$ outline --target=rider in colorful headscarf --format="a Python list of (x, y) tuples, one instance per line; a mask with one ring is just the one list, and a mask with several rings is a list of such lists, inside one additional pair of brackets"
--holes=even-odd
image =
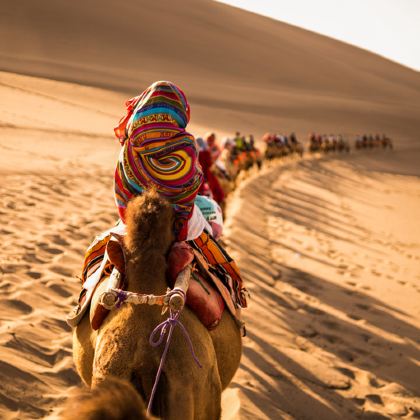
[(230, 298), (224, 300), (235, 316), (237, 308), (246, 307), (246, 292), (238, 269), (235, 263), (216, 240), (221, 233), (222, 226), (221, 211), (217, 204), (206, 198), (198, 199), (197, 194), (203, 179), (202, 171), (198, 161), (198, 151), (194, 137), (185, 130), (190, 114), (190, 109), (184, 93), (171, 82), (160, 81), (154, 83), (139, 96), (127, 101), (127, 115), (121, 119), (115, 132), (122, 146), (115, 173), (115, 198), (121, 220), (115, 227), (96, 237), (86, 252), (82, 272), (83, 289), (80, 295), (79, 303), (74, 312), (68, 319), (71, 326), (76, 325), (86, 311), (98, 282), (105, 276), (109, 276), (114, 269), (124, 270), (124, 264), (117, 268), (118, 258), (113, 259), (111, 245), (126, 235), (125, 214), (128, 202), (149, 188), (153, 188), (173, 205), (175, 216), (174, 228), (175, 242), (172, 248), (177, 250), (183, 249), (188, 257), (203, 258), (211, 271), (215, 284), (221, 282)]
[(120, 217), (124, 221), (127, 204), (129, 200), (152, 186), (173, 205), (176, 214), (175, 223), (175, 233), (178, 240), (185, 240), (188, 235), (188, 222), (193, 214), (194, 200), (201, 185), (203, 176), (198, 161), (198, 154), (193, 136), (185, 130), (190, 117), (190, 108), (184, 93), (171, 82), (160, 81), (154, 83), (139, 96), (126, 101), (127, 114), (115, 129), (115, 133), (122, 144), (122, 148), (115, 174), (115, 197)]

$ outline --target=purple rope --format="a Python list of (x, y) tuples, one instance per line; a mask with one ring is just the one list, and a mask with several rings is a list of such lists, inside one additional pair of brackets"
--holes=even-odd
[(119, 309), (126, 299), (127, 299), (128, 295), (124, 290), (118, 290), (117, 297), (117, 301), (115, 306)]
[[(167, 331), (169, 325), (169, 332), (166, 341), (164, 350), (162, 354), (161, 359), (151, 394), (148, 405), (147, 411), (147, 415), (150, 415), (153, 401), (161, 374), (166, 358), (173, 331), (176, 326), (179, 326), (189, 346), (192, 356), (199, 367), (202, 368), (202, 366), (194, 352), (192, 341), (186, 329), (180, 321), (179, 322), (180, 311), (173, 312), (175, 311), (170, 310), (170, 314), (168, 319), (158, 325), (152, 332), (149, 339), (149, 342), (152, 347), (157, 347), (162, 343)], [(158, 339), (157, 340), (153, 339), (158, 332), (160, 332)]]

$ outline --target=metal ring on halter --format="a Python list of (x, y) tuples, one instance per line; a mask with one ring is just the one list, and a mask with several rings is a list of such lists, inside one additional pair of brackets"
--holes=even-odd
[(103, 306), (104, 308), (109, 310), (113, 309), (116, 305), (118, 301), (118, 293), (114, 290), (111, 289), (107, 291), (102, 293), (99, 299), (99, 304)]
[(174, 288), (174, 289), (169, 292), (168, 291), (167, 297), (168, 295), (169, 300), (168, 304), (170, 309), (174, 311), (181, 311), (183, 308), (185, 304), (186, 298), (186, 294), (182, 289), (178, 288)]

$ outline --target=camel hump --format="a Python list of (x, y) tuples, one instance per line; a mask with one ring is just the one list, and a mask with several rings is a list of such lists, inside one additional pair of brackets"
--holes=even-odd
[(125, 238), (125, 244), (129, 253), (136, 253), (145, 249), (153, 249), (157, 251), (167, 250), (168, 246), (174, 241), (173, 229), (174, 217), (173, 209), (169, 202), (164, 198), (154, 189), (151, 189), (146, 191), (141, 195), (131, 200), (128, 204), (126, 214), (126, 218), (127, 234)]
[(126, 420), (151, 419), (146, 415), (145, 404), (131, 383), (125, 380), (114, 377), (109, 377), (91, 390), (89, 389), (79, 389), (75, 395), (69, 399), (62, 411), (59, 418), (62, 420), (68, 420), (77, 418), (83, 420), (105, 420), (109, 419), (118, 420)]

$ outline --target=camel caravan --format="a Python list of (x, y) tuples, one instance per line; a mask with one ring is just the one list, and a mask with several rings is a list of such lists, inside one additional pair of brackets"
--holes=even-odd
[[(350, 143), (342, 134), (335, 135), (335, 134), (326, 135), (326, 134), (321, 135), (321, 134), (312, 133), (309, 137), (309, 151), (313, 153), (316, 152), (322, 152), (326, 153), (333, 152), (345, 152), (349, 153), (351, 148)], [(356, 135), (354, 142), (354, 148), (355, 150), (376, 148), (381, 147), (384, 149), (393, 149), (393, 142), (388, 136), (384, 134), (381, 136), (378, 134), (374, 135), (376, 136), (363, 134), (365, 135)]]
[(322, 152), (326, 153), (333, 152), (350, 152), (350, 144), (341, 134), (337, 135), (333, 134), (327, 135), (325, 134), (323, 135), (312, 133), (309, 139), (309, 151), (313, 153), (314, 152)]
[[(167, 419), (219, 419), (221, 415), (221, 393), (227, 388), (239, 366), (245, 329), (241, 313), (247, 306), (248, 293), (237, 266), (220, 241), (223, 234), (223, 217), (226, 198), (236, 185), (240, 174), (253, 168), (260, 170), (264, 156), (256, 146), (253, 135), (244, 136), (239, 133), (218, 143), (215, 133), (209, 133), (203, 138), (196, 138), (186, 130), (190, 115), (190, 106), (182, 90), (171, 82), (160, 81), (154, 83), (140, 95), (126, 102), (126, 112), (115, 129), (115, 134), (121, 145), (115, 171), (114, 194), (119, 219), (115, 225), (95, 238), (85, 254), (81, 278), (82, 288), (77, 305), (67, 318), (68, 324), (73, 327), (73, 352), (76, 369), (87, 388), (70, 399), (61, 418), (98, 419), (128, 419), (157, 417)], [(267, 134), (263, 139), (266, 145), (265, 159), (272, 159), (292, 154), (303, 156), (303, 147), (294, 134), (287, 136)]]
[(387, 135), (383, 134), (382, 135), (376, 134), (374, 137), (371, 133), (370, 135), (365, 134), (363, 135), (357, 135), (355, 141), (355, 146), (354, 144), (356, 150), (363, 149), (381, 148), (386, 149), (393, 149), (393, 143), (391, 139)]
[(295, 133), (291, 133), (290, 136), (279, 134), (270, 133), (266, 133), (263, 137), (262, 141), (266, 144), (265, 159), (270, 160), (287, 156), (295, 154), (301, 157), (303, 156), (304, 150), (303, 146), (298, 140)]

